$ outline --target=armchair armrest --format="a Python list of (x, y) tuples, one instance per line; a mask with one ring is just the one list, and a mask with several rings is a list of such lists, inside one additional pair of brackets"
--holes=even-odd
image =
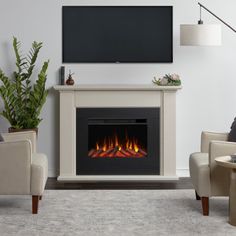
[(30, 194), (30, 180), (32, 152), (31, 143), (29, 140), (24, 140), (22, 141), (0, 142), (0, 194)]
[(32, 155), (31, 175), (31, 194), (33, 195), (40, 196), (42, 195), (46, 184), (48, 173), (48, 163), (46, 155), (38, 153), (36, 153)]
[(4, 141), (13, 141), (26, 140), (30, 140), (32, 145), (32, 153), (35, 153), (36, 151), (36, 132), (32, 131), (24, 131), (22, 132), (7, 133), (3, 133), (2, 135), (4, 139)]
[(210, 142), (215, 140), (216, 141), (227, 141), (228, 137), (228, 133), (223, 133), (209, 132), (203, 131), (201, 135), (201, 152), (204, 153), (208, 153), (209, 151), (209, 146)]
[(236, 153), (236, 142), (215, 141), (211, 141), (210, 144), (209, 149), (210, 147), (209, 154), (210, 175), (211, 183), (211, 194), (214, 196), (228, 196), (229, 192), (230, 178), (230, 169), (226, 168), (223, 167), (216, 164), (215, 159), (217, 157), (229, 155)]
[(236, 153), (236, 142), (232, 142), (218, 141), (212, 141), (210, 142), (209, 159), (209, 163), (210, 165), (214, 163), (215, 165), (215, 158), (217, 157), (231, 155), (235, 153)]

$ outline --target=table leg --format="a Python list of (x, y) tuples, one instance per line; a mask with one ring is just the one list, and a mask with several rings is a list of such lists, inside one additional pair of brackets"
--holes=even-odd
[(236, 170), (234, 169), (232, 169), (231, 173), (230, 188), (229, 205), (229, 223), (234, 226), (236, 226)]

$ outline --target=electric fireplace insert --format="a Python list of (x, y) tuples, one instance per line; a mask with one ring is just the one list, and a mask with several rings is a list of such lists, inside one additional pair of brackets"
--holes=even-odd
[(78, 108), (76, 112), (76, 175), (156, 175), (160, 174), (160, 138), (159, 125), (160, 121), (159, 114), (159, 108)]

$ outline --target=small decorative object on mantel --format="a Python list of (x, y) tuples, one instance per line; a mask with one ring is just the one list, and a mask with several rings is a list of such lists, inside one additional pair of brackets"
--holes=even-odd
[(152, 81), (153, 83), (158, 85), (159, 86), (179, 86), (181, 85), (181, 81), (179, 75), (177, 74), (166, 74), (166, 75), (162, 77), (157, 79), (155, 76), (153, 80)]
[(71, 73), (71, 70), (69, 70), (68, 80), (67, 78), (66, 83), (66, 85), (74, 85), (74, 81), (72, 77), (72, 75), (75, 73)]

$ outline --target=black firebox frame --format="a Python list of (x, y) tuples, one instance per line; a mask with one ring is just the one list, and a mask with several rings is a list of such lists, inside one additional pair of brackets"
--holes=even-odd
[[(160, 175), (160, 108), (77, 108), (76, 111), (76, 175)], [(143, 158), (92, 158), (88, 157), (88, 127), (90, 119), (127, 119), (137, 119), (146, 120), (147, 126), (147, 157)]]

